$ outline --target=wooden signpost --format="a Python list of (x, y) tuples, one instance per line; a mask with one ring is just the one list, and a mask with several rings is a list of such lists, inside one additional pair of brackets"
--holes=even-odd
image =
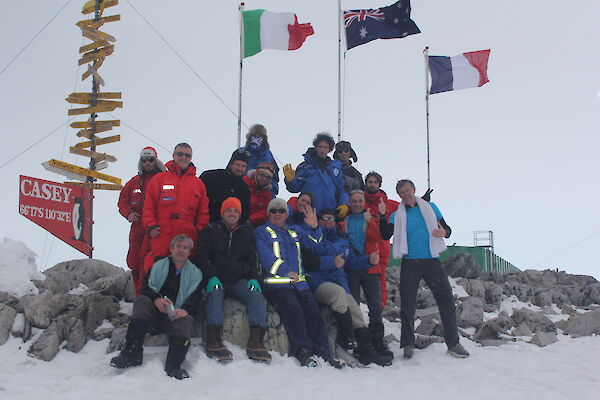
[[(89, 240), (89, 248), (94, 250), (92, 245), (93, 209), (93, 190), (122, 190), (121, 179), (113, 176), (101, 173), (97, 171), (106, 167), (107, 162), (116, 162), (116, 157), (97, 151), (97, 146), (120, 141), (120, 135), (114, 135), (106, 137), (98, 137), (98, 133), (110, 131), (115, 127), (120, 126), (120, 120), (97, 120), (99, 113), (112, 111), (123, 106), (123, 102), (119, 100), (122, 96), (121, 92), (101, 92), (100, 87), (105, 85), (105, 81), (98, 71), (108, 57), (114, 53), (116, 38), (100, 29), (105, 23), (120, 21), (120, 15), (102, 16), (105, 10), (119, 4), (119, 0), (90, 0), (83, 5), (81, 13), (85, 15), (93, 13), (93, 18), (77, 22), (76, 26), (81, 30), (82, 35), (92, 42), (79, 48), (81, 57), (78, 61), (79, 65), (87, 64), (88, 68), (82, 75), (82, 81), (92, 76), (92, 87), (91, 92), (82, 92), (72, 93), (65, 99), (68, 103), (85, 105), (86, 107), (69, 109), (67, 115), (90, 115), (87, 121), (74, 122), (69, 125), (73, 128), (78, 130), (76, 137), (87, 139), (69, 148), (70, 153), (90, 158), (89, 167), (85, 168), (54, 159), (41, 163), (47, 170), (61, 174), (70, 179), (75, 179), (82, 182), (65, 182), (65, 184), (89, 190), (89, 231), (88, 235), (82, 234), (82, 240)], [(96, 183), (98, 179), (109, 183)], [(88, 256), (92, 258), (91, 249)]]

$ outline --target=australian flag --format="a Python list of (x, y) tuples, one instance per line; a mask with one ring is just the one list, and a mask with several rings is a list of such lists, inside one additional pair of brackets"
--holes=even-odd
[(410, 19), (411, 6), (410, 5), (410, 0), (400, 0), (392, 5), (376, 9), (350, 10), (344, 12), (344, 21), (346, 32), (346, 39), (347, 49), (361, 45), (376, 39), (384, 39), (401, 38), (421, 32), (413, 20)]

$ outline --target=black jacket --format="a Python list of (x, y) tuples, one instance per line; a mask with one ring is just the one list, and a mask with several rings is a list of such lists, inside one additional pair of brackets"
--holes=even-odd
[(348, 165), (343, 165), (342, 169), (344, 180), (344, 188), (349, 194), (354, 190), (365, 190), (365, 187), (362, 175), (356, 168), (350, 164)]
[[(176, 268), (169, 256), (169, 272), (165, 281), (159, 293), (150, 288), (148, 284), (148, 280), (150, 275), (149, 271), (145, 276), (142, 287), (140, 290), (140, 295), (147, 296), (153, 301), (160, 297), (167, 297), (175, 304), (179, 290), (180, 282), (180, 275), (176, 275)], [(194, 292), (189, 296), (181, 307), (184, 310), (191, 316), (195, 315), (203, 295), (202, 292), (202, 285), (200, 284)]]
[(196, 255), (194, 263), (203, 271), (205, 281), (216, 275), (222, 282), (232, 283), (242, 278), (249, 279), (258, 279), (258, 268), (255, 241), (253, 233), (253, 228), (250, 223), (246, 223), (230, 231), (222, 221), (210, 224), (200, 232), (199, 238), (196, 244)]
[(217, 169), (205, 171), (200, 175), (200, 178), (206, 186), (207, 196), (209, 199), (209, 206), (210, 222), (215, 222), (221, 219), (220, 210), (221, 205), (224, 200), (229, 197), (235, 197), (239, 199), (242, 205), (242, 212), (240, 222), (245, 222), (249, 219), (250, 205), (250, 192), (242, 177), (238, 177), (226, 169)]

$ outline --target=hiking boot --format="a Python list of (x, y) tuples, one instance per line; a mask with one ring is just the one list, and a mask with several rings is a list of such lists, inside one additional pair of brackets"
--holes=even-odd
[(359, 328), (354, 331), (356, 338), (358, 347), (354, 350), (354, 355), (357, 356), (359, 362), (364, 365), (368, 365), (374, 363), (381, 366), (388, 366), (392, 364), (392, 358), (377, 353), (374, 348), (372, 342), (372, 334), (369, 328)]
[(173, 336), (169, 338), (169, 347), (165, 364), (165, 370), (168, 376), (174, 377), (177, 379), (183, 379), (189, 377), (189, 376), (185, 370), (181, 368), (181, 365), (184, 361), (190, 345), (190, 342), (187, 338)]
[(320, 367), (321, 364), (317, 356), (313, 354), (309, 348), (303, 347), (297, 353), (296, 357), (302, 366), (309, 367)]
[(411, 359), (414, 355), (414, 346), (412, 345), (408, 345), (403, 348), (403, 358), (406, 359)]
[(130, 321), (127, 329), (125, 346), (118, 356), (111, 359), (110, 365), (118, 369), (122, 369), (141, 365), (143, 358), (143, 341), (149, 325), (148, 321), (137, 319)]
[(247, 344), (246, 348), (247, 355), (250, 359), (261, 362), (270, 363), (271, 361), (271, 356), (267, 350), (264, 345), (264, 336), (266, 332), (266, 327), (256, 326), (250, 326), (250, 335)]
[(349, 309), (344, 313), (332, 312), (337, 328), (337, 337), (336, 341), (343, 349), (348, 350), (353, 350), (356, 346), (356, 344), (353, 335), (353, 327), (351, 314)]
[(231, 361), (233, 358), (232, 354), (225, 346), (222, 341), (222, 326), (213, 326), (209, 325), (207, 328), (205, 345), (206, 353), (209, 358), (214, 358), (221, 362), (222, 361)]
[(394, 358), (393, 352), (389, 349), (387, 345), (384, 341), (384, 327), (383, 323), (370, 323), (369, 328), (371, 331), (373, 339), (372, 341), (375, 351), (380, 355), (388, 357), (392, 359)]
[(470, 355), (468, 351), (459, 343), (458, 343), (453, 346), (449, 347), (447, 351), (451, 356), (459, 358), (466, 358)]

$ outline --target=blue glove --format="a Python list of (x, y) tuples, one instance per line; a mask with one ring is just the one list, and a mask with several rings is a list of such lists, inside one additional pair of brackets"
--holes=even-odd
[(218, 289), (222, 289), (223, 286), (221, 282), (218, 277), (211, 277), (208, 282), (206, 289), (207, 294), (210, 294), (213, 290)]
[(248, 288), (252, 291), (257, 291), (260, 293), (262, 293), (262, 291), (261, 287), (259, 283), (256, 279), (250, 279), (248, 282)]

